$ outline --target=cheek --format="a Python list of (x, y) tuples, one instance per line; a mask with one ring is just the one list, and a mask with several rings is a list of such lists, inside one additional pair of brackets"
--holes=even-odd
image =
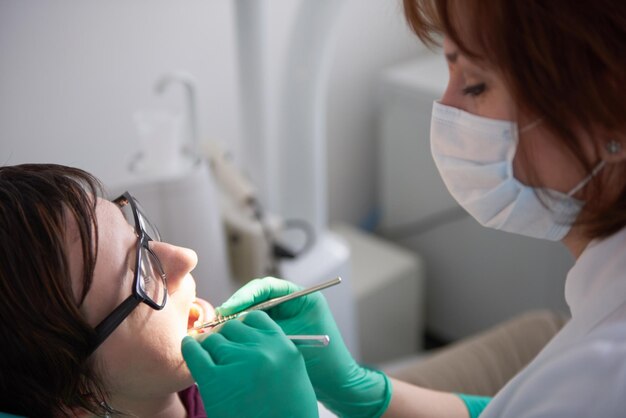
[(489, 84), (487, 92), (482, 100), (478, 99), (478, 105), (480, 108), (480, 113), (490, 118), (502, 120), (513, 121), (518, 119), (517, 107), (509, 91), (506, 86), (502, 81), (500, 77), (493, 77)]
[(546, 172), (546, 161), (551, 161), (551, 154), (549, 150), (546, 146), (546, 141), (542, 139), (542, 132), (538, 129), (533, 129), (534, 132), (530, 131), (529, 132), (520, 134), (518, 146), (513, 162), (513, 169), (515, 178), (525, 185), (536, 187), (547, 186), (543, 179), (551, 177), (551, 173)]
[(498, 95), (497, 92), (489, 92), (485, 94), (485, 96), (476, 100), (473, 113), (486, 117), (499, 120), (512, 121), (516, 119), (513, 108), (507, 103), (506, 99)]
[(108, 345), (101, 347), (106, 350), (103, 354), (103, 364), (108, 368), (107, 373), (116, 392), (143, 395), (147, 394), (168, 393), (179, 391), (191, 385), (193, 381), (184, 363), (180, 349), (181, 340), (186, 333), (186, 325), (187, 313), (174, 303), (170, 301), (162, 311), (155, 311), (145, 305), (138, 307), (139, 311), (129, 317), (124, 326), (117, 335), (112, 335)]
[(146, 363), (157, 363), (167, 370), (177, 369), (180, 365), (182, 358), (180, 350), (180, 343), (182, 339), (186, 334), (186, 330), (188, 311), (185, 311), (170, 299), (163, 310), (157, 311), (148, 308), (147, 315), (138, 315), (138, 324), (136, 324), (136, 334), (134, 337), (137, 343), (142, 349)]
[(549, 132), (539, 127), (521, 135), (518, 150), (513, 161), (514, 176), (524, 184), (536, 187), (545, 187), (565, 193), (572, 189), (585, 174), (584, 170), (567, 152), (557, 145), (556, 141)]

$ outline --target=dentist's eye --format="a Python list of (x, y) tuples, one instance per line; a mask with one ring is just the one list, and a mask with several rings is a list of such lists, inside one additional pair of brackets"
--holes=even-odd
[(486, 90), (486, 86), (485, 83), (480, 83), (472, 85), (463, 88), (462, 91), (463, 94), (466, 95), (473, 97), (476, 97), (480, 95)]

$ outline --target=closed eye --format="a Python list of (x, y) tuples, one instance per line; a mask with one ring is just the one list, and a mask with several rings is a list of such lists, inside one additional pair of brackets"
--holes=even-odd
[(471, 85), (463, 88), (462, 91), (463, 95), (467, 95), (472, 97), (476, 97), (482, 94), (486, 89), (486, 84), (484, 83), (476, 83), (478, 84)]

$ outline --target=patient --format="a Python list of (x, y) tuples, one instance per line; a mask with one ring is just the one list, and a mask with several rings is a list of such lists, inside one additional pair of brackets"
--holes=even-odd
[(33, 417), (86, 416), (106, 416), (114, 413), (150, 417), (195, 417), (206, 416), (198, 393), (180, 352), (180, 344), (189, 326), (198, 316), (213, 317), (213, 307), (195, 297), (195, 281), (190, 274), (197, 262), (196, 254), (191, 250), (160, 242), (158, 232), (149, 222), (134, 199), (128, 193), (113, 201), (102, 199), (102, 188), (95, 178), (82, 170), (56, 165), (30, 164), (0, 168), (0, 293), (4, 301), (0, 306), (0, 330), (2, 353), (0, 357), (0, 411)]

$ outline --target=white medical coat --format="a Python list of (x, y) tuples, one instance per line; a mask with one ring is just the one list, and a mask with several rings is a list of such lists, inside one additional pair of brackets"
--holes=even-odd
[(596, 417), (601, 418), (626, 417), (626, 228), (606, 239), (592, 241), (583, 252), (567, 276), (565, 287), (565, 297), (571, 311), (572, 318), (528, 366), (507, 384), (494, 398), (479, 418), (569, 418)]

